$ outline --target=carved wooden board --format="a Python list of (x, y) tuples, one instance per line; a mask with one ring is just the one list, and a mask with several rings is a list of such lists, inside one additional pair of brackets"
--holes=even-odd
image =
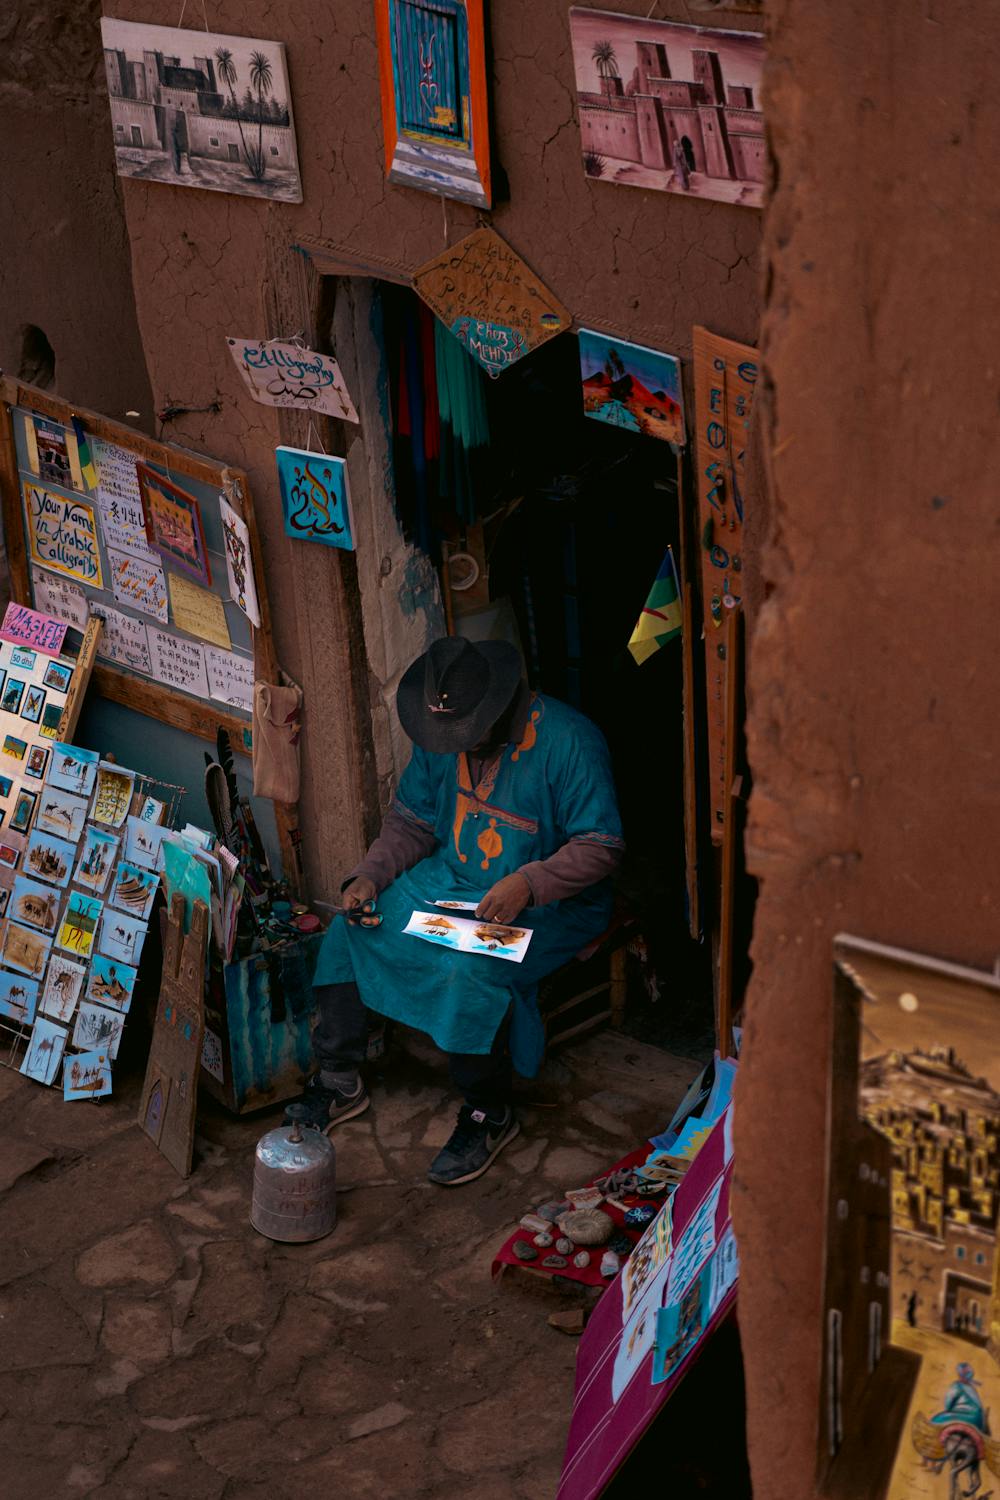
[(185, 897), (180, 892), (174, 894), (167, 923), (162, 980), (137, 1123), (183, 1178), (191, 1174), (198, 1084), (205, 1027), (205, 965), (208, 931), (208, 909), (202, 901), (194, 902), (190, 933), (184, 934)]

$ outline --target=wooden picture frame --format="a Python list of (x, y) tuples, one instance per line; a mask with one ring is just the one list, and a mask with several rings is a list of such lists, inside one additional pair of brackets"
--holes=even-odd
[(492, 207), (484, 0), (376, 0), (376, 25), (387, 178), (391, 181), (488, 209)]

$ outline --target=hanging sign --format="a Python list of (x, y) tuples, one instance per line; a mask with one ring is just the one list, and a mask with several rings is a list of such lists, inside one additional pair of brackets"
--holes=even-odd
[(24, 483), (24, 494), (31, 559), (40, 566), (97, 589), (104, 587), (95, 513), (92, 506), (79, 499), (69, 499), (39, 484)]
[(346, 550), (354, 550), (346, 461), (344, 459), (310, 451), (281, 446), (276, 449), (276, 457), (286, 533), (296, 539), (318, 542)]
[(426, 264), (414, 276), (414, 288), (436, 315), (491, 375), (498, 375), (542, 343), (571, 326), (571, 315), (505, 241), (491, 228), (481, 228)]
[(0, 639), (16, 644), (30, 647), (48, 655), (57, 656), (61, 654), (67, 629), (66, 623), (12, 601), (7, 607), (0, 630)]
[(697, 326), (693, 330), (695, 388), (697, 473), (706, 667), (711, 834), (714, 843), (722, 842), (725, 801), (727, 651), (722, 627), (727, 614), (742, 602), (742, 538), (744, 519), (744, 472), (752, 407), (758, 372), (758, 353), (754, 348), (725, 339)]
[(230, 337), (227, 341), (232, 357), (251, 395), (258, 403), (328, 415), (357, 423), (359, 418), (344, 382), (339, 366), (334, 358), (288, 343), (273, 341), (266, 342)]

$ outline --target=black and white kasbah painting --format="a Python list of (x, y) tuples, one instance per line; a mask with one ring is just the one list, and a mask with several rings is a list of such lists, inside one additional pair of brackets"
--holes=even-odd
[(283, 43), (104, 18), (102, 22), (102, 39), (118, 172), (122, 176), (288, 202), (303, 201), (286, 61)]

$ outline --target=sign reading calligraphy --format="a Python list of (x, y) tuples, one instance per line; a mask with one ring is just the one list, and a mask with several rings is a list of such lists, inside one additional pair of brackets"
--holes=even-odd
[(97, 524), (93, 507), (79, 499), (69, 499), (40, 484), (23, 483), (31, 558), (40, 566), (100, 590), (104, 585), (97, 534)]
[(265, 342), (231, 337), (227, 341), (233, 360), (254, 400), (262, 404), (324, 414), (357, 423), (359, 419), (336, 359), (289, 343), (274, 341)]

